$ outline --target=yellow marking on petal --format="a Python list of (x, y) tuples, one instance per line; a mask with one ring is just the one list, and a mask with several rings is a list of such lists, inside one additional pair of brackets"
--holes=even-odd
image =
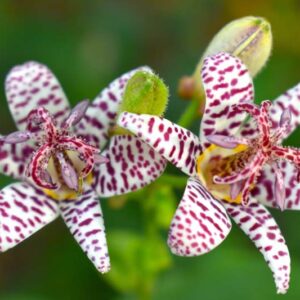
[(224, 196), (223, 200), (224, 200), (230, 203), (235, 203), (240, 204), (242, 201), (242, 193), (241, 193), (234, 199), (233, 199), (229, 196), (228, 195)]
[(79, 194), (74, 191), (64, 191), (61, 189), (57, 190), (59, 191), (47, 189), (43, 189), (43, 192), (48, 196), (57, 201), (68, 200), (73, 200), (77, 198), (78, 195)]
[(198, 156), (196, 163), (197, 173), (199, 178), (201, 182), (211, 193), (214, 197), (220, 200), (224, 200), (228, 202), (235, 203), (241, 203), (242, 200), (241, 193), (233, 200), (230, 196), (230, 184), (215, 184), (213, 181), (213, 171), (218, 168), (222, 167), (222, 173), (230, 171), (230, 164), (223, 160), (232, 156), (234, 160), (234, 155), (235, 155), (246, 150), (249, 146), (241, 144), (232, 149), (228, 149), (220, 147), (213, 144), (206, 149), (202, 154)]

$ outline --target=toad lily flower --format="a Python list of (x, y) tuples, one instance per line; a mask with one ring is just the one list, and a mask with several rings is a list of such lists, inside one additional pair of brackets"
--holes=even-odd
[[(2, 173), (22, 181), (9, 185), (0, 191), (0, 251), (5, 251), (13, 247), (61, 215), (72, 234), (89, 258), (100, 272), (108, 272), (110, 267), (103, 217), (98, 196), (105, 197), (129, 192), (142, 187), (152, 181), (161, 174), (165, 166), (165, 160), (149, 146), (130, 135), (121, 135), (112, 137), (109, 146), (100, 154), (108, 140), (109, 129), (115, 126), (115, 121), (127, 81), (137, 70), (132, 71), (118, 78), (99, 94), (89, 108), (88, 101), (81, 102), (71, 110), (67, 99), (58, 81), (48, 68), (38, 63), (30, 62), (11, 69), (6, 81), (6, 90), (9, 107), (19, 130), (0, 139), (0, 169)], [(141, 68), (150, 71), (148, 68)]]
[[(230, 216), (250, 238), (262, 254), (272, 270), (278, 293), (285, 293), (289, 286), (290, 266), (290, 256), (284, 239), (275, 221), (263, 204), (269, 204), (283, 208), (300, 206), (292, 187), (296, 186), (299, 164), (299, 151), (282, 147), (281, 142), (299, 123), (300, 112), (297, 106), (300, 94), (299, 85), (277, 99), (270, 109), (271, 102), (265, 100), (260, 107), (253, 104), (253, 86), (251, 78), (246, 68), (240, 60), (225, 53), (220, 53), (205, 59), (201, 74), (206, 94), (206, 107), (202, 120), (199, 138), (189, 131), (165, 119), (149, 115), (139, 115), (124, 112), (118, 120), (118, 125), (129, 130), (189, 176), (187, 186), (182, 199), (177, 209), (170, 228), (168, 243), (173, 253), (183, 256), (195, 256), (209, 252), (221, 243), (227, 236), (231, 228)], [(254, 119), (246, 120), (248, 115)]]

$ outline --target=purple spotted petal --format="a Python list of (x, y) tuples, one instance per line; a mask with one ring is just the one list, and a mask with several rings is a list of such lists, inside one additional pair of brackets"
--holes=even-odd
[(74, 237), (88, 257), (93, 263), (98, 270), (102, 273), (108, 272), (110, 268), (110, 261), (108, 253), (105, 231), (103, 216), (99, 201), (97, 195), (92, 190), (88, 190), (76, 200), (68, 200), (59, 202), (59, 206), (61, 214), (66, 224)]
[(289, 287), (290, 271), (290, 258), (287, 246), (278, 226), (273, 218), (266, 208), (255, 200), (252, 198), (247, 206), (231, 204), (227, 202), (223, 202), (223, 204), (226, 208), (228, 213), (246, 234), (248, 235), (255, 245), (263, 255), (273, 273), (274, 278), (278, 293), (285, 293)]
[(79, 134), (83, 136), (94, 145), (98, 146), (101, 150), (107, 142), (108, 138), (108, 133), (111, 128), (115, 125), (117, 113), (120, 105), (127, 82), (136, 72), (141, 70), (153, 73), (149, 67), (140, 67), (122, 75), (122, 76), (115, 80), (97, 96), (93, 102), (88, 109), (85, 117), (78, 126), (77, 131)]
[(246, 68), (238, 58), (233, 57), (226, 53), (220, 53), (214, 56), (208, 57), (204, 60), (202, 71), (202, 79), (206, 95), (206, 100), (205, 111), (202, 120), (200, 130), (200, 136), (202, 144), (208, 144), (205, 138), (205, 136), (218, 134), (234, 136), (245, 118), (246, 114), (242, 112), (235, 112), (231, 109), (232, 105), (244, 102), (252, 102), (254, 94), (252, 80)]
[(55, 202), (47, 197), (40, 191), (34, 188), (30, 185), (26, 183), (14, 183), (1, 190), (0, 195), (0, 251), (3, 252), (15, 246), (52, 221), (58, 216), (58, 209)]
[(36, 62), (28, 62), (24, 64), (14, 67), (9, 73), (6, 79), (5, 86), (8, 104), (12, 115), (19, 130), (23, 130), (26, 129), (26, 121), (28, 113), (34, 108), (41, 106), (43, 106), (49, 110), (54, 116), (59, 123), (66, 117), (69, 112), (69, 103), (59, 82), (49, 69), (45, 66)]
[(32, 143), (28, 142), (23, 143), (19, 144), (4, 144), (0, 141), (0, 173), (17, 179), (24, 179), (25, 175), (26, 164), (29, 160), (34, 150)]
[(195, 159), (201, 152), (201, 148), (199, 138), (190, 131), (183, 128), (165, 119), (156, 116), (148, 115), (138, 115), (130, 113), (122, 113), (118, 121), (118, 125), (127, 129), (135, 134), (139, 138), (149, 145), (158, 153), (168, 160), (188, 175), (192, 176), (196, 175)]
[[(284, 181), (285, 194), (284, 205), (282, 209), (300, 210), (300, 184), (297, 179), (298, 174), (300, 170), (294, 165), (286, 161), (283, 161), (278, 163), (279, 168), (282, 173)], [(266, 165), (263, 171), (259, 177), (257, 182), (251, 193), (258, 201), (267, 206), (280, 209), (276, 201), (275, 192), (274, 194), (275, 188), (276, 178), (272, 169), (269, 165)]]
[(272, 166), (275, 173), (274, 192), (275, 196), (275, 200), (281, 210), (284, 210), (286, 197), (285, 196), (285, 188), (283, 174), (280, 168), (277, 163), (273, 163), (273, 165)]
[(197, 256), (209, 252), (220, 244), (226, 237), (230, 231), (231, 227), (231, 223), (224, 208), (219, 201), (215, 200), (211, 195), (201, 184), (197, 179), (190, 178), (183, 196), (182, 200), (181, 200), (171, 224), (168, 240), (169, 247), (173, 253), (182, 256)]
[(109, 160), (106, 164), (102, 164), (96, 169), (97, 177), (95, 189), (100, 196), (107, 197), (127, 193), (141, 188), (149, 184), (159, 177), (163, 172), (166, 166), (166, 160), (161, 155), (157, 153), (149, 146), (137, 138), (130, 136), (122, 135), (124, 136), (115, 136), (111, 139), (109, 147), (101, 154)]

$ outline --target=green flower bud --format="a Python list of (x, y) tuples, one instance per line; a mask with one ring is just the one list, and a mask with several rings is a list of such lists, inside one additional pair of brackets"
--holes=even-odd
[[(263, 67), (267, 61), (271, 53), (272, 45), (272, 35), (270, 23), (263, 18), (249, 16), (231, 22), (224, 27), (213, 39), (207, 48), (201, 60), (202, 61), (206, 56), (213, 55), (219, 52), (227, 52), (240, 58), (248, 68), (248, 69), (253, 78)], [(203, 66), (201, 61), (197, 67), (196, 72)]]
[[(163, 116), (167, 106), (169, 92), (167, 87), (162, 80), (156, 75), (152, 73), (143, 71), (138, 71), (130, 78), (126, 86), (122, 102), (119, 109), (119, 114), (125, 111), (138, 114), (149, 114), (159, 116)], [(129, 134), (129, 132), (117, 126), (111, 130), (111, 135), (122, 134)]]
[[(271, 53), (272, 47), (272, 35), (270, 23), (263, 18), (259, 17), (248, 16), (231, 22), (222, 28), (215, 36), (210, 43), (199, 62), (193, 75), (184, 80), (181, 80), (179, 90), (182, 91), (186, 85), (187, 80), (192, 81), (193, 79), (195, 88), (192, 96), (202, 100), (204, 100), (204, 93), (201, 81), (201, 70), (204, 58), (208, 56), (216, 54), (219, 52), (226, 52), (231, 54), (240, 58), (247, 67), (252, 77), (254, 77), (263, 67), (266, 63)], [(185, 94), (191, 94), (191, 90), (187, 93), (181, 92), (181, 95), (185, 96)]]
[(162, 116), (165, 112), (168, 101), (168, 89), (161, 79), (156, 75), (148, 72), (142, 71), (138, 71), (128, 82), (124, 93), (123, 100), (120, 107), (120, 113), (125, 111), (133, 113), (142, 114), (149, 114), (153, 115)]

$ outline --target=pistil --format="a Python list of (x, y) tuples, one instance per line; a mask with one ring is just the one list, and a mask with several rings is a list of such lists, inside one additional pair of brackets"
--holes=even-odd
[(280, 143), (287, 133), (291, 122), (291, 114), (289, 109), (284, 110), (280, 118), (279, 127), (273, 132), (270, 127), (271, 121), (269, 114), (269, 109), (271, 105), (271, 101), (263, 101), (260, 107), (251, 103), (245, 103), (234, 106), (233, 110), (241, 112), (247, 112), (255, 120), (258, 131), (258, 135), (255, 139), (238, 138), (229, 136), (217, 135), (212, 135), (207, 137), (208, 141), (222, 148), (231, 149), (238, 146), (240, 144), (247, 145), (244, 155), (235, 155), (235, 164), (236, 168), (232, 170), (227, 175), (218, 174), (213, 176), (214, 183), (221, 185), (230, 185), (230, 198), (235, 199), (240, 194), (242, 198), (242, 204), (247, 205), (251, 189), (255, 186), (258, 177), (266, 164), (271, 166), (275, 174), (274, 187), (275, 201), (282, 210), (284, 208), (285, 196), (284, 179), (283, 174), (278, 166), (279, 160), (286, 160), (294, 164), (299, 168), (300, 166), (300, 150), (281, 146)]
[[(15, 132), (1, 139), (2, 142), (9, 144), (23, 143), (33, 138), (40, 146), (33, 155), (26, 171), (26, 175), (31, 177), (35, 184), (43, 189), (52, 190), (68, 189), (75, 192), (80, 193), (82, 186), (82, 179), (89, 175), (95, 164), (107, 163), (107, 159), (99, 154), (100, 150), (86, 143), (84, 140), (69, 133), (70, 128), (76, 125), (84, 116), (89, 104), (86, 99), (75, 106), (68, 117), (63, 123), (61, 127), (57, 129), (55, 121), (48, 111), (45, 107), (40, 107), (31, 111), (27, 118), (27, 130)], [(50, 167), (50, 161), (54, 161), (54, 167)], [(75, 153), (77, 156), (70, 155)]]

